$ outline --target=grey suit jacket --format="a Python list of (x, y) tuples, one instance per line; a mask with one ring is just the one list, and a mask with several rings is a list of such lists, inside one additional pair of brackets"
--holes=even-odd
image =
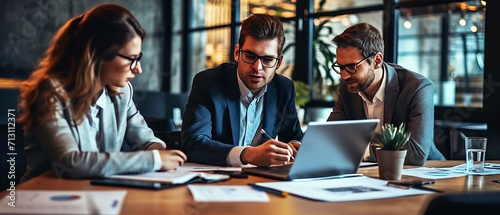
[[(406, 123), (407, 130), (411, 132), (411, 137), (409, 141), (405, 146), (408, 151), (405, 159), (405, 164), (416, 165), (423, 165), (427, 159), (432, 160), (446, 160), (435, 146), (433, 139), (434, 125), (434, 120), (433, 85), (431, 81), (420, 74), (409, 71), (398, 65), (389, 63), (384, 63), (385, 70), (387, 71), (387, 80), (385, 94), (383, 123), (392, 123), (398, 127), (402, 122)], [(341, 85), (339, 98), (336, 102), (333, 110), (327, 121), (339, 120), (366, 119), (364, 107), (362, 98), (357, 94), (350, 93), (347, 89), (347, 84), (343, 81)]]
[[(86, 135), (80, 125), (76, 125), (69, 109), (58, 111), (55, 119), (48, 120), (34, 130), (25, 132), (25, 151), (27, 162), (27, 170), (21, 181), (23, 182), (53, 168), (58, 177), (77, 178), (103, 177), (116, 174), (132, 172), (144, 172), (153, 170), (154, 160), (153, 151), (143, 151), (153, 142), (157, 142), (166, 146), (164, 142), (154, 136), (152, 131), (136, 108), (132, 100), (133, 89), (130, 83), (120, 90), (123, 94), (116, 96), (106, 96), (107, 107), (100, 117), (101, 127), (104, 141), (98, 144), (99, 152), (82, 151), (81, 136)], [(134, 152), (120, 152), (125, 141)], [(58, 106), (65, 106), (62, 101)]]

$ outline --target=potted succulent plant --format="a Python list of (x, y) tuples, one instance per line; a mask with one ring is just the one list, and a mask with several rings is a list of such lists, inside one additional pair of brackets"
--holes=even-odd
[(411, 133), (406, 131), (405, 124), (401, 123), (397, 128), (393, 124), (387, 123), (382, 126), (381, 131), (375, 135), (379, 141), (379, 143), (375, 145), (379, 148), (376, 149), (376, 156), (378, 164), (379, 176), (380, 179), (393, 180), (400, 180), (401, 178), (404, 162), (407, 150), (403, 148), (409, 140)]

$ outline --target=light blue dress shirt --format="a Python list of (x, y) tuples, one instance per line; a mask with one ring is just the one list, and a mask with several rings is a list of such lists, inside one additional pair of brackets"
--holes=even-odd
[(240, 120), (239, 118), (240, 126), (238, 144), (237, 146), (231, 149), (226, 159), (228, 163), (234, 166), (238, 166), (243, 164), (240, 158), (241, 153), (245, 147), (258, 145), (262, 134), (258, 131), (262, 128), (262, 124), (264, 104), (264, 96), (267, 91), (267, 84), (255, 97), (253, 94), (243, 83), (238, 74), (237, 78), (240, 91)]

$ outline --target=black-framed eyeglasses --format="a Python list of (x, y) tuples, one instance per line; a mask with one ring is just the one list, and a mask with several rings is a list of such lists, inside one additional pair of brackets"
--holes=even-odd
[(131, 70), (135, 69), (138, 63), (142, 57), (142, 51), (136, 58), (132, 58), (121, 54), (120, 53), (116, 53), (116, 55), (128, 60), (131, 61), (130, 68)]
[(373, 56), (378, 52), (373, 52), (373, 53), (369, 55), (357, 63), (353, 64), (344, 65), (340, 65), (336, 62), (332, 65), (332, 69), (338, 74), (341, 74), (342, 70), (344, 70), (350, 74), (356, 74), (357, 72), (357, 71), (356, 67), (358, 66), (366, 60)]
[(239, 50), (241, 54), (241, 58), (243, 61), (244, 62), (249, 64), (253, 64), (259, 59), (260, 59), (261, 65), (266, 68), (271, 68), (275, 66), (279, 60), (279, 58), (277, 58), (269, 56), (259, 56), (251, 52), (242, 50), (243, 49), (239, 49)]

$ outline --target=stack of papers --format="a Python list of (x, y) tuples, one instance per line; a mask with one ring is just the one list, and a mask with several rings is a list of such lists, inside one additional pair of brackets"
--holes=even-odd
[(243, 169), (240, 167), (234, 167), (228, 166), (230, 167), (222, 166), (218, 166), (202, 164), (187, 162), (177, 168), (176, 171), (185, 172), (207, 171), (240, 171)]
[(484, 172), (480, 173), (468, 173), (466, 170), (466, 163), (455, 166), (443, 168), (437, 168), (421, 167), (409, 169), (404, 169), (402, 174), (417, 177), (429, 179), (440, 179), (458, 177), (469, 175), (487, 175), (500, 174), (500, 164), (486, 163)]
[(333, 202), (355, 201), (377, 199), (389, 198), (414, 195), (427, 194), (433, 193), (435, 192), (409, 188), (411, 189), (403, 189), (387, 186), (387, 181), (372, 178), (364, 176), (357, 177), (309, 181), (300, 181), (272, 182), (256, 183), (257, 186), (278, 190), (306, 198), (315, 200)]
[(196, 202), (269, 202), (269, 198), (265, 192), (253, 189), (249, 186), (233, 185), (187, 185), (194, 198)]
[(14, 203), (8, 198), (3, 198), (0, 202), (0, 214), (119, 214), (127, 191), (35, 191), (20, 190), (16, 192), (16, 197)]
[(226, 180), (231, 177), (228, 175), (218, 174), (214, 174), (195, 172), (148, 172), (146, 173), (133, 174), (121, 175), (114, 175), (109, 177), (109, 178), (133, 180), (144, 181), (159, 182), (175, 184), (183, 184), (195, 178), (200, 177), (208, 181), (212, 182)]
[(160, 182), (176, 184), (181, 184), (185, 183), (190, 180), (199, 176), (199, 173), (185, 172), (148, 172), (144, 173), (135, 174), (119, 175), (114, 175), (109, 177), (109, 178), (134, 180), (147, 181)]

